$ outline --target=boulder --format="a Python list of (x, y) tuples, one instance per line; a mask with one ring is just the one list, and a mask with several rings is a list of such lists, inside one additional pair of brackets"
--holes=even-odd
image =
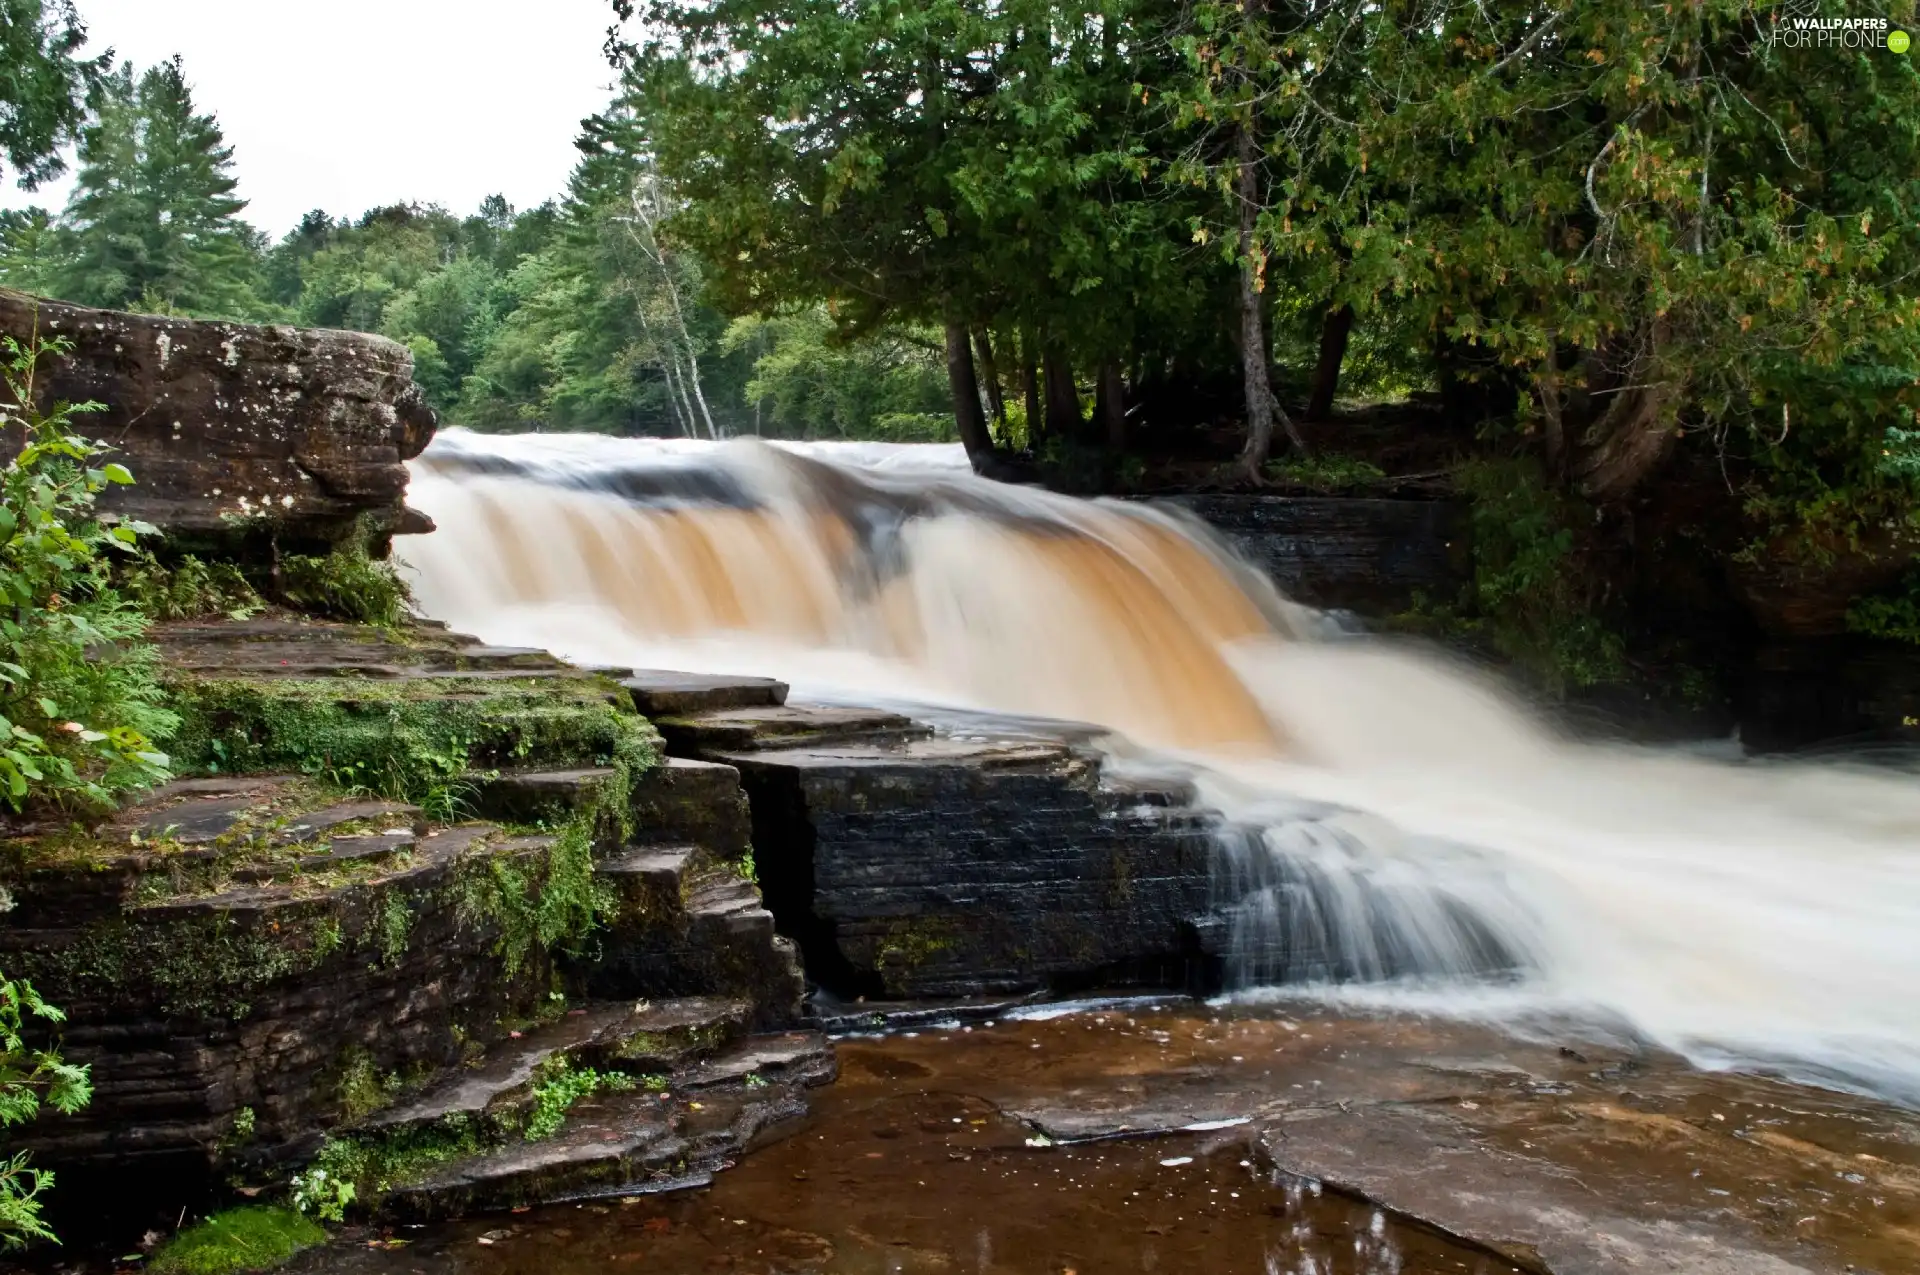
[[(102, 495), (102, 510), (155, 524), (185, 548), (214, 543), (229, 551), (266, 547), (309, 552), (337, 545), (361, 530), (382, 543), (394, 533), (430, 530), (430, 521), (405, 507), (406, 462), (427, 447), (438, 422), (413, 377), (412, 354), (396, 342), (370, 334), (218, 322), (90, 309), (0, 289), (0, 331), (24, 342), (33, 334), (70, 343), (66, 353), (43, 364), (39, 383), (47, 399), (104, 403), (105, 410), (82, 418), (81, 432), (112, 442), (137, 482)], [(0, 439), (0, 456), (17, 452), (21, 437), (17, 426)]]

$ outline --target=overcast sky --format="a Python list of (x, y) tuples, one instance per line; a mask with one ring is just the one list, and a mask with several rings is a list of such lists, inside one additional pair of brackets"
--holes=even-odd
[[(462, 214), (496, 191), (523, 209), (560, 193), (573, 162), (578, 121), (607, 104), (613, 77), (600, 51), (613, 12), (607, 0), (290, 0), (78, 0), (94, 53), (108, 48), (141, 67), (180, 53), (199, 109), (215, 113), (234, 152), (240, 194), (252, 202), (244, 216), (277, 238), (316, 206), (337, 217), (400, 201), (436, 202)], [(64, 205), (72, 175), (30, 194), (0, 181), (0, 206)]]

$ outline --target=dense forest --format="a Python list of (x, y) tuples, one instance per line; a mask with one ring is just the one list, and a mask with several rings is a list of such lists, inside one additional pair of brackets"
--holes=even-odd
[(98, 68), (77, 137), (78, 184), (59, 214), (36, 209), (0, 214), (0, 282), (21, 290), (109, 308), (362, 330), (384, 334), (412, 348), (419, 382), (447, 420), (483, 429), (552, 429), (713, 437), (747, 432), (792, 437), (943, 439), (953, 434), (938, 332), (897, 323), (856, 344), (839, 343), (823, 306), (729, 319), (708, 300), (700, 260), (660, 231), (672, 210), (650, 167), (633, 109), (624, 100), (582, 126), (579, 163), (564, 197), (523, 211), (494, 196), (464, 218), (433, 205), (403, 204), (337, 218), (317, 209), (276, 243), (245, 222), (233, 155), (213, 114), (199, 109), (181, 60), (149, 68)]
[(277, 243), (249, 228), (234, 193), (236, 161), (177, 61), (136, 73), (58, 50), (64, 5), (16, 0), (41, 13), (51, 94), (72, 116), (40, 120), (77, 138), (78, 188), (65, 210), (9, 214), (0, 232), (0, 282), (92, 304), (365, 329), (404, 342), (444, 419), (480, 429), (961, 440), (982, 472), (1090, 492), (1209, 486), (1465, 495), (1476, 525), (1473, 596), (1431, 608), (1445, 619), (1498, 616), (1501, 647), (1577, 683), (1619, 670), (1622, 634), (1727, 628), (1735, 610), (1776, 631), (1920, 638), (1920, 426), (1920, 77), (1905, 45), (1912, 0), (1865, 12), (1829, 3), (1411, 0), (822, 3), (818, 0), (611, 0), (618, 97), (581, 127), (569, 189), (540, 208), (395, 206), (344, 219), (317, 211)]

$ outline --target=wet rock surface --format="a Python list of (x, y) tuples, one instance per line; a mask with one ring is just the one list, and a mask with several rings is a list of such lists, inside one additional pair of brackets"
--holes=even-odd
[[(312, 1156), (325, 1138), (398, 1136), (457, 1123), (470, 1135), (511, 1142), (535, 1081), (562, 1063), (670, 1077), (667, 1093), (729, 1087), (750, 1095), (722, 1128), (675, 1117), (663, 1126), (683, 1145), (668, 1161), (711, 1172), (764, 1130), (804, 1108), (804, 1091), (831, 1075), (831, 1053), (811, 1040), (808, 1066), (774, 1057), (712, 1075), (716, 1052), (747, 1050), (742, 1033), (790, 1028), (800, 1012), (800, 967), (738, 862), (746, 851), (746, 801), (734, 768), (696, 761), (648, 763), (649, 732), (613, 678), (567, 666), (542, 652), (494, 648), (428, 624), (388, 633), (272, 612), (249, 620), (167, 625), (155, 631), (170, 678), (200, 707), (186, 732), (221, 744), (214, 757), (273, 765), (301, 760), (320, 774), (263, 773), (182, 778), (95, 827), (0, 822), (1, 959), (66, 1010), (64, 1054), (93, 1068), (94, 1099), (78, 1116), (35, 1124), (18, 1142), (66, 1184), (55, 1205), (112, 1203), (61, 1228), (82, 1243), (118, 1223), (115, 1209), (172, 1217), (228, 1177), (269, 1184)], [(494, 741), (468, 735), (475, 772), (454, 778), (459, 799), (436, 810), (347, 790), (311, 758), (273, 752), (317, 723), (336, 733), (479, 727)], [(542, 1173), (512, 1177), (480, 1165), (457, 1190), (429, 1191), (407, 1175), (409, 1208), (434, 1216), (537, 1199), (620, 1178), (608, 1161), (589, 1174), (551, 1148)], [(539, 942), (537, 907), (563, 870), (607, 882), (592, 945)], [(642, 747), (626, 773), (602, 764), (616, 718)], [(580, 832), (573, 869), (560, 846), (567, 827)]]
[(589, 1203), (446, 1228), (357, 1233), (302, 1262), (302, 1270), (338, 1272), (504, 1272), (620, 1269), (857, 1272), (1235, 1271), (1327, 1275), (1579, 1275), (1639, 1271), (1686, 1275), (1894, 1275), (1915, 1269), (1920, 1240), (1920, 1118), (1860, 1100), (1762, 1078), (1704, 1074), (1647, 1050), (1574, 1038), (1529, 1045), (1488, 1030), (1403, 1017), (1351, 1017), (1300, 1004), (1237, 1012), (1134, 1002), (1086, 1012), (921, 1031), (840, 1041), (841, 1077), (799, 1131), (697, 1194)]
[[(427, 530), (430, 524), (404, 507), (405, 462), (423, 451), (438, 423), (413, 379), (412, 354), (395, 342), (368, 334), (212, 322), (91, 309), (0, 290), (0, 330), (24, 342), (33, 333), (72, 342), (70, 353), (48, 361), (41, 375), (48, 396), (59, 400), (106, 403), (107, 410), (88, 417), (86, 433), (111, 440), (138, 483), (109, 490), (100, 500), (102, 510), (151, 522), (183, 544), (256, 545), (272, 539), (289, 551), (329, 546), (347, 538), (364, 517), (376, 533)], [(0, 443), (0, 455), (20, 444), (11, 431)]]
[[(891, 712), (811, 703), (740, 705), (754, 681), (707, 678), (694, 694), (677, 679), (667, 681), (677, 712), (655, 720), (672, 753), (736, 770), (750, 801), (756, 872), (782, 932), (800, 943), (812, 979), (846, 997), (954, 997), (1090, 985), (1204, 986), (1218, 979), (1222, 925), (1212, 908), (1218, 817), (1192, 806), (1192, 787), (1177, 777), (1111, 776), (1087, 738), (1096, 732), (1055, 725), (1050, 737), (1019, 731), (935, 734), (930, 727)], [(635, 690), (644, 702), (661, 692)]]
[(1459, 505), (1442, 501), (1209, 494), (1181, 497), (1171, 502), (1198, 516), (1227, 538), (1245, 557), (1265, 571), (1291, 599), (1308, 605), (1389, 614), (1407, 609), (1417, 591), (1436, 598), (1452, 598), (1466, 578), (1467, 547), (1464, 511)]

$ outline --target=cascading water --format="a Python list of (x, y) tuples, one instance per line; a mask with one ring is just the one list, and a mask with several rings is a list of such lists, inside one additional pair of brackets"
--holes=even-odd
[(1322, 642), (1319, 627), (1190, 520), (1139, 504), (1074, 499), (975, 479), (956, 447), (718, 444), (564, 436), (483, 437), (451, 430), (415, 466), (411, 498), (441, 529), (401, 543), (423, 611), (467, 631), (603, 664), (778, 675), (811, 692), (871, 702), (913, 702), (1094, 723), (1114, 731), (1113, 748), (1183, 765), (1237, 830), (1223, 837), (1221, 882), (1247, 983), (1314, 980), (1352, 997), (1503, 1016), (1541, 1010), (1600, 1016), (1709, 1065), (1755, 1061), (1920, 1101), (1920, 783), (1841, 768), (1718, 763), (1677, 754), (1569, 744), (1525, 716), (1488, 683), (1429, 656), (1370, 641)]

